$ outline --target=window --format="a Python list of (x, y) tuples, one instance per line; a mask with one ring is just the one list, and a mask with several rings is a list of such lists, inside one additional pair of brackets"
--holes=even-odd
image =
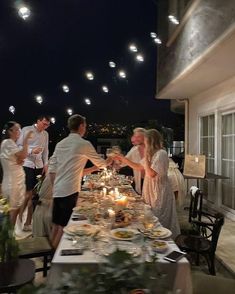
[[(215, 172), (215, 165), (214, 167), (215, 161), (215, 147), (214, 149), (215, 143), (215, 118), (214, 114), (207, 116), (201, 117), (200, 122), (200, 154), (204, 154), (206, 157), (206, 172), (213, 173)], [(201, 180), (200, 183), (201, 188), (205, 193), (206, 196), (208, 201), (215, 203), (216, 199), (215, 198), (216, 196), (214, 183), (210, 181)]]
[(229, 180), (222, 181), (222, 205), (234, 210), (235, 208), (235, 113), (229, 113), (231, 114), (222, 115), (222, 139), (221, 166), (223, 175), (229, 177)]

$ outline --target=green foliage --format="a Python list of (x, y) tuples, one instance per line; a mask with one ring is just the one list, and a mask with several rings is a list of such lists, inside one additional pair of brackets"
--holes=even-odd
[(129, 254), (124, 251), (117, 250), (107, 258), (107, 262), (92, 266), (79, 266), (79, 270), (74, 270), (70, 273), (63, 273), (63, 276), (56, 286), (53, 288), (47, 285), (36, 287), (32, 286), (28, 286), (22, 289), (19, 293), (22, 294), (30, 294), (34, 293), (41, 294), (46, 294), (48, 293), (53, 294), (57, 293), (66, 294), (89, 294), (93, 293), (108, 294), (128, 294), (134, 289), (147, 289), (146, 293), (156, 293), (157, 288), (160, 294), (169, 293), (167, 275), (162, 273), (159, 269), (155, 258), (150, 262), (139, 262)]
[(10, 220), (9, 212), (8, 212), (1, 215), (0, 230), (0, 261), (2, 262), (6, 262), (13, 259), (16, 259), (18, 255), (18, 245), (15, 239), (14, 234), (14, 228)]

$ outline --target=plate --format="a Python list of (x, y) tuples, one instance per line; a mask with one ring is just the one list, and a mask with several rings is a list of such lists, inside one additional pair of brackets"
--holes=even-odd
[(172, 233), (169, 229), (162, 227), (157, 227), (157, 228), (152, 230), (149, 235), (150, 238), (155, 239), (162, 239), (170, 237), (172, 234)]
[(108, 256), (117, 250), (117, 248), (122, 251), (125, 251), (130, 254), (134, 257), (136, 257), (140, 256), (142, 252), (140, 247), (137, 246), (133, 243), (122, 241), (117, 246), (113, 244), (108, 244), (105, 246), (103, 248), (101, 253), (105, 256)]
[(94, 234), (97, 232), (97, 227), (90, 224), (70, 224), (65, 227), (64, 228), (63, 230), (66, 234), (71, 235), (86, 236)]
[(135, 238), (138, 233), (138, 231), (133, 229), (121, 228), (117, 228), (119, 229), (114, 229), (110, 231), (110, 233), (111, 237), (117, 240), (120, 240), (127, 241), (135, 239)]
[(168, 243), (166, 241), (160, 240), (155, 240), (151, 242), (151, 246), (153, 250), (160, 253), (165, 252), (168, 248)]

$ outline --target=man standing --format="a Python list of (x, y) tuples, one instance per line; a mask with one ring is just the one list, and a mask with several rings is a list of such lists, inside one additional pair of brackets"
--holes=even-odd
[[(145, 147), (144, 142), (144, 134), (146, 130), (143, 128), (138, 127), (133, 130), (133, 135), (131, 138), (132, 144), (134, 145), (126, 155), (127, 158), (132, 161), (137, 163), (141, 163), (140, 162), (144, 156), (144, 151)], [(134, 170), (136, 169), (133, 170), (134, 176), (135, 189), (138, 194), (141, 194), (142, 190), (142, 186), (144, 177), (144, 171)]]
[(31, 231), (32, 229), (31, 223), (33, 210), (32, 201), (32, 196), (33, 189), (37, 182), (37, 176), (47, 172), (48, 164), (48, 134), (45, 130), (49, 127), (50, 123), (50, 117), (41, 115), (37, 119), (36, 123), (31, 126), (27, 126), (22, 129), (21, 135), (18, 141), (18, 146), (23, 146), (24, 137), (30, 130), (33, 133), (30, 140), (28, 142), (28, 155), (24, 161), (23, 166), (25, 172), (26, 178), (26, 196), (19, 215), (20, 220), (22, 221), (22, 216), (25, 209), (28, 205), (28, 211), (26, 221), (23, 227), (23, 231)]
[(67, 225), (73, 209), (76, 205), (78, 194), (81, 189), (81, 184), (84, 168), (88, 160), (89, 160), (96, 166), (100, 168), (105, 168), (111, 159), (106, 161), (99, 156), (90, 142), (82, 138), (86, 132), (86, 118), (78, 114), (74, 114), (68, 120), (68, 127), (70, 131), (70, 134), (56, 145), (54, 153), (50, 160), (49, 167), (49, 171), (51, 179), (54, 184), (53, 195), (53, 206), (52, 219), (53, 225), (51, 242), (53, 247), (57, 247), (63, 233), (63, 228)]

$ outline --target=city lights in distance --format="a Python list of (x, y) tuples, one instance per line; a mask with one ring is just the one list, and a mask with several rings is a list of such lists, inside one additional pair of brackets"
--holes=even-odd
[(129, 46), (129, 50), (132, 52), (137, 52), (138, 50), (135, 44), (130, 44)]
[(173, 24), (178, 25), (179, 23), (178, 19), (174, 16), (173, 15), (169, 15), (168, 18)]
[(113, 68), (117, 67), (116, 66), (115, 62), (111, 61), (109, 61), (109, 67)]
[(43, 97), (41, 95), (37, 95), (36, 97), (35, 95), (35, 99), (37, 103), (42, 104), (43, 100)]
[(15, 112), (15, 107), (14, 106), (10, 106), (9, 109), (9, 113), (10, 111), (13, 115)]
[(105, 85), (102, 86), (102, 91), (106, 93), (108, 93), (109, 92), (109, 88)]
[(120, 70), (118, 73), (119, 77), (122, 78), (126, 78), (126, 74), (124, 70)]
[(155, 32), (151, 32), (150, 34), (151, 38), (155, 39), (156, 37), (157, 39), (157, 34)]
[(154, 37), (154, 42), (157, 44), (162, 44), (162, 40), (161, 42), (160, 38), (156, 37), (155, 39)]
[(56, 120), (55, 117), (51, 117), (50, 121), (51, 121), (52, 124), (55, 124)]
[(73, 110), (70, 108), (67, 109), (67, 114), (71, 116), (73, 114)]
[(93, 80), (94, 78), (94, 76), (92, 72), (86, 72), (86, 74), (85, 74), (88, 80)]
[(84, 98), (84, 101), (86, 105), (91, 105), (91, 101), (90, 98)]
[(63, 92), (68, 93), (70, 90), (68, 86), (64, 84), (63, 86), (62, 84), (62, 88)]
[(30, 9), (28, 7), (24, 6), (22, 7), (20, 7), (18, 11), (18, 15), (23, 19), (25, 20), (28, 19), (31, 13)]
[(136, 55), (136, 60), (139, 62), (143, 62), (144, 60), (144, 59), (143, 55), (139, 54)]

